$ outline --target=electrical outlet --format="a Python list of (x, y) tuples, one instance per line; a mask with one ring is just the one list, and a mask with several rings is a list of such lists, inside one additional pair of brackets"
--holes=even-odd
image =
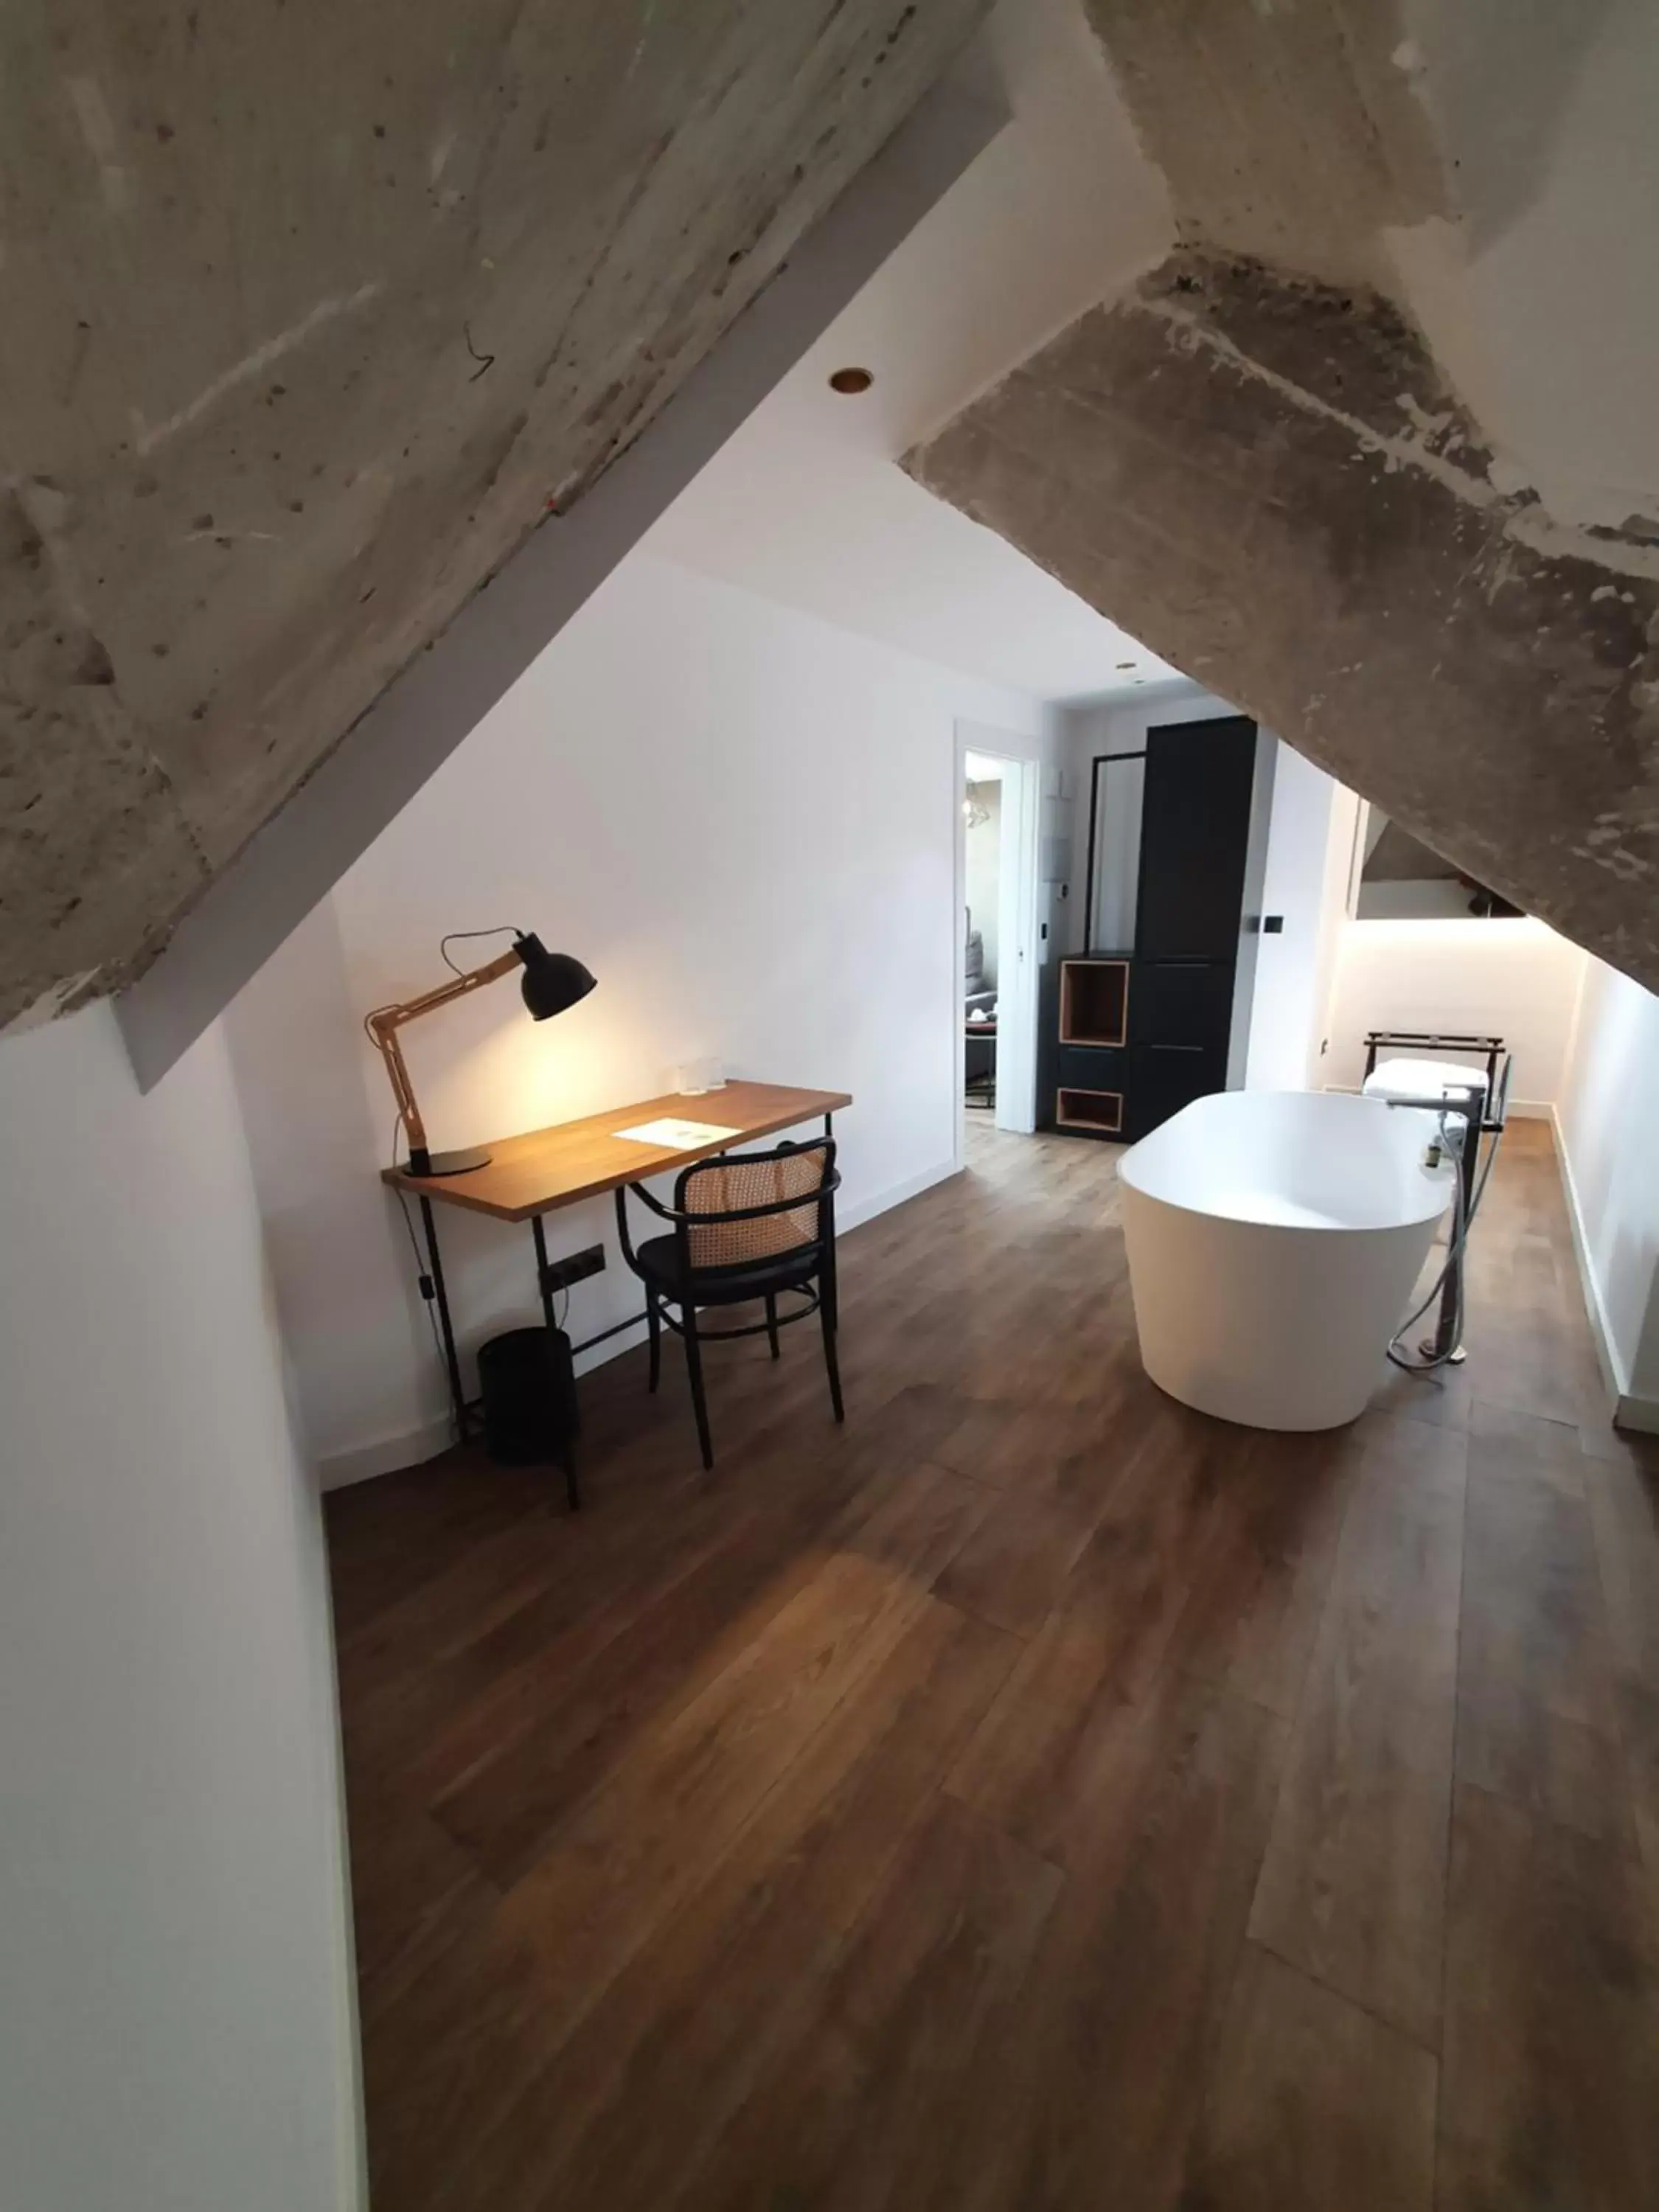
[(550, 1291), (566, 1290), (580, 1281), (603, 1271), (606, 1264), (604, 1245), (595, 1244), (579, 1252), (550, 1262), (546, 1269), (546, 1285)]

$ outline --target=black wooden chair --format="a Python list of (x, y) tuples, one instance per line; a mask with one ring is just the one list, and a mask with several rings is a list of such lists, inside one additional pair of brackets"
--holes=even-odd
[[(780, 1327), (818, 1313), (835, 1419), (845, 1419), (836, 1346), (836, 1310), (833, 1195), (840, 1184), (834, 1140), (829, 1136), (759, 1153), (729, 1153), (685, 1169), (677, 1179), (673, 1206), (665, 1206), (640, 1183), (629, 1186), (648, 1209), (673, 1228), (635, 1247), (630, 1240), (625, 1188), (615, 1192), (619, 1235), (623, 1259), (644, 1283), (650, 1347), (650, 1390), (658, 1389), (662, 1331), (665, 1323), (681, 1335), (684, 1346), (703, 1466), (714, 1464), (701, 1359), (702, 1343), (766, 1333), (775, 1360), (780, 1356)], [(698, 1310), (763, 1302), (766, 1320), (747, 1326), (708, 1329), (699, 1324)], [(781, 1313), (778, 1301), (787, 1296), (794, 1302)]]

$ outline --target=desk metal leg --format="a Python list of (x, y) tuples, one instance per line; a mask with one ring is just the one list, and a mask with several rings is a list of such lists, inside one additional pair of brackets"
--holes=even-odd
[[(832, 1334), (838, 1325), (837, 1291), (833, 1233), (824, 1267), (819, 1279), (818, 1294), (823, 1307), (827, 1327)], [(827, 1112), (823, 1118), (825, 1138), (833, 1136), (833, 1115)], [(838, 1411), (836, 1419), (842, 1417)]]
[[(545, 1326), (550, 1340), (557, 1333), (553, 1292), (549, 1281), (549, 1263), (542, 1216), (531, 1217), (537, 1267), (538, 1285), (540, 1291)], [(580, 1502), (575, 1464), (574, 1445), (568, 1435), (562, 1442), (562, 1462), (566, 1476), (568, 1500), (571, 1511), (580, 1510)]]
[(467, 1433), (467, 1416), (459, 1358), (447, 1297), (434, 1218), (429, 1198), (422, 1193), (419, 1200), (429, 1271), (435, 1297), (457, 1442), (465, 1442)]

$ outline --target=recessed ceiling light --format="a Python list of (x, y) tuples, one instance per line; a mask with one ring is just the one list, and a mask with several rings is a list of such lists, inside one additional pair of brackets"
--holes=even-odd
[(836, 370), (830, 374), (828, 380), (831, 390), (843, 396), (855, 396), (866, 392), (874, 381), (872, 373), (864, 367), (848, 366)]
[(1119, 671), (1133, 671), (1137, 665), (1133, 660), (1123, 660), (1115, 665)]

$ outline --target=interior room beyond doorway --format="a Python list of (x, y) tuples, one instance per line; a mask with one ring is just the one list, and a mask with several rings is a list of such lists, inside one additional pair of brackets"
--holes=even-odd
[(962, 969), (961, 1091), (963, 1115), (1009, 1130), (1029, 1133), (1034, 1125), (1035, 985), (1030, 954), (1036, 764), (969, 746), (960, 752), (959, 926)]

